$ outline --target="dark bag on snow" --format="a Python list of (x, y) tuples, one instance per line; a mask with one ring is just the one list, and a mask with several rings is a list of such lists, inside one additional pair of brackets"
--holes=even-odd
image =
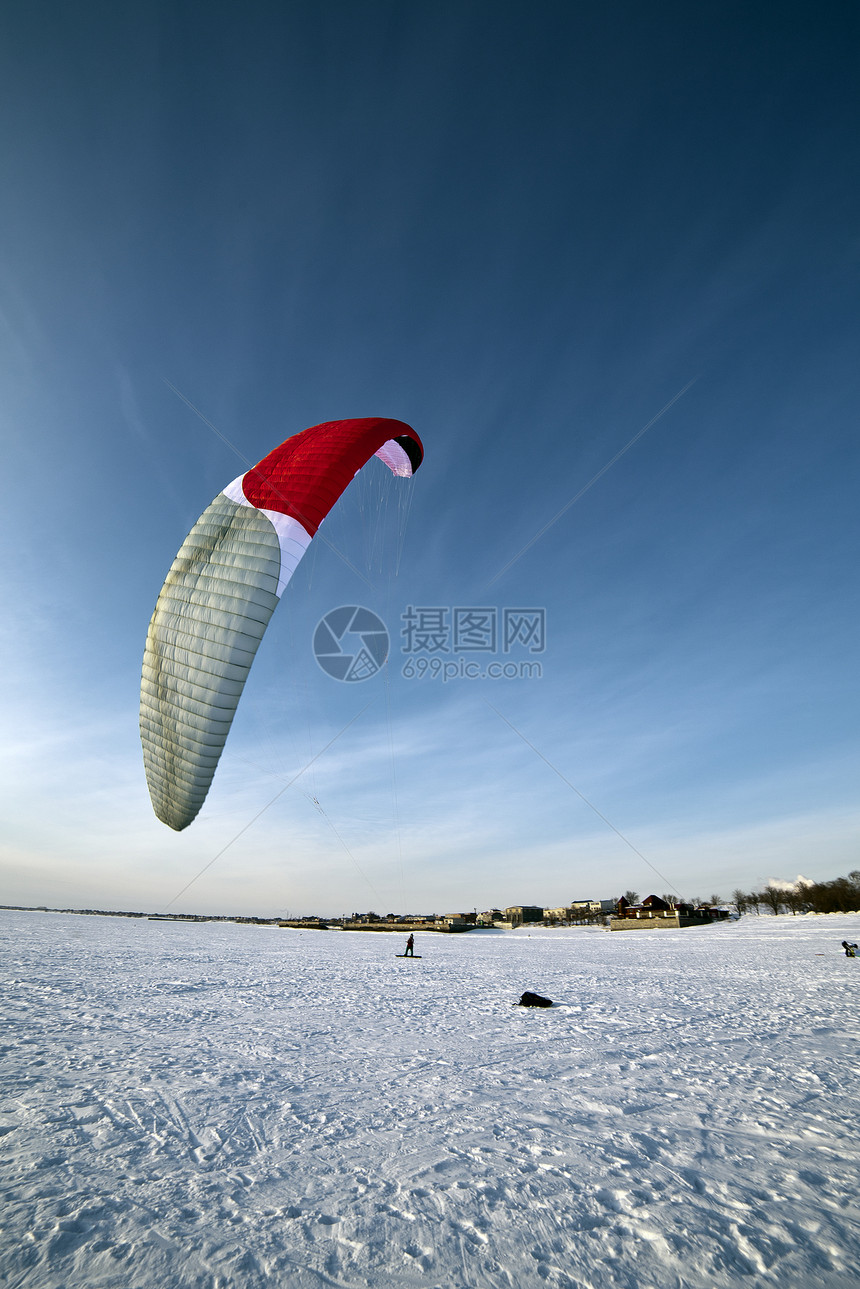
[(533, 992), (526, 991), (522, 996), (518, 1005), (532, 1007), (549, 1007), (553, 1005), (552, 1001)]

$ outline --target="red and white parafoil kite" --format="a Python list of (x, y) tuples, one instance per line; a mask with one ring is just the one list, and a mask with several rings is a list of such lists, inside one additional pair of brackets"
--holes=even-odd
[(375, 455), (397, 476), (410, 478), (424, 459), (420, 437), (404, 422), (383, 417), (326, 422), (289, 438), (256, 465), (226, 487), (200, 517), (178, 553), (159, 596), (148, 631), (142, 671), (140, 725), (147, 781), (157, 817), (178, 832), (188, 826), (198, 814), (208, 791), (253, 659), (275, 606), (320, 524), (358, 471)]

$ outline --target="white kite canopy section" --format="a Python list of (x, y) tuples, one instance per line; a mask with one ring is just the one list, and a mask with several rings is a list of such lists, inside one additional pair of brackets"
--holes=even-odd
[[(299, 521), (288, 515), (270, 509), (259, 509), (259, 513), (265, 516), (273, 526), (277, 535), (281, 554), (280, 572), (276, 594), (280, 597), (310, 543), (312, 538)], [(242, 486), (244, 476), (240, 476), (223, 490), (223, 495), (237, 504), (252, 508), (252, 503), (245, 497)]]
[(186, 828), (198, 814), (208, 792), (254, 657), (275, 606), (322, 521), (359, 469), (375, 454), (399, 477), (411, 477), (424, 457), (419, 436), (405, 423), (381, 417), (323, 423), (293, 436), (219, 494), (196, 523), (176, 557), (159, 596), (148, 630), (141, 679), (140, 729), (148, 788), (157, 817), (176, 831)]
[(396, 440), (392, 439), (387, 441), (373, 454), (385, 463), (395, 476), (409, 478), (413, 475), (413, 464), (409, 455), (403, 446)]

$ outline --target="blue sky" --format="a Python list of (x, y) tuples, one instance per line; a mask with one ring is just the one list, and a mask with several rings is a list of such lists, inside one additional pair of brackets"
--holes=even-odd
[[(0, 430), (4, 441), (1, 902), (270, 914), (461, 909), (673, 890), (703, 897), (801, 874), (824, 879), (858, 867), (858, 341), (857, 20), (845, 6), (486, 4), (296, 4), (5, 5), (0, 24)], [(423, 435), (427, 458), (414, 483), (399, 485), (374, 461), (326, 525), (361, 577), (317, 541), (272, 619), (206, 805), (197, 822), (178, 836), (155, 820), (147, 796), (136, 724), (146, 624), (173, 556), (196, 518), (224, 485), (289, 434), (327, 418), (398, 416)], [(546, 609), (540, 680), (404, 679), (399, 633), (406, 606)], [(389, 670), (360, 685), (337, 684), (319, 670), (310, 651), (314, 626), (328, 609), (355, 602), (376, 609), (394, 637)], [(655, 422), (572, 506), (568, 504), (657, 415)]]

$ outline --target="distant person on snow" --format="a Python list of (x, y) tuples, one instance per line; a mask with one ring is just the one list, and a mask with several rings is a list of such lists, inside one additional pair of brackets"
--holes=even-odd
[(845, 951), (847, 957), (855, 957), (858, 947), (857, 943), (849, 943), (845, 941), (842, 941), (842, 946)]
[(406, 945), (404, 956), (414, 956), (414, 936), (410, 932)]

